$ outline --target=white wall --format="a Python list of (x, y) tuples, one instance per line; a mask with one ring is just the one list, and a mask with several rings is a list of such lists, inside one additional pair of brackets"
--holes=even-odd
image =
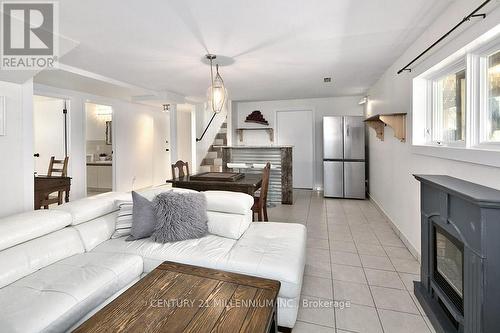
[[(386, 126), (384, 142), (376, 138), (372, 129), (369, 135), (370, 195), (386, 213), (410, 244), (420, 253), (420, 211), (419, 184), (411, 174), (445, 174), (500, 189), (500, 170), (496, 168), (415, 154), (410, 142), (402, 143), (393, 137), (393, 131)], [(381, 78), (368, 92), (370, 101), (367, 107), (367, 114), (407, 112), (407, 138), (411, 138), (412, 79), (416, 76), (467, 44), (500, 22), (500, 10), (498, 9), (488, 15), (486, 20), (476, 19), (466, 25), (469, 29), (454, 34), (447, 44), (443, 45), (422, 63), (414, 67), (412, 73), (395, 74), (397, 71), (480, 4), (483, 0), (459, 0), (452, 4), (443, 14), (405, 53)]]
[(0, 96), (6, 96), (6, 136), (0, 136), (0, 217), (28, 210), (33, 209), (33, 199), (34, 183), (33, 179), (34, 171), (33, 146), (33, 82), (30, 80), (23, 84), (16, 84), (0, 81)]
[(161, 137), (161, 133), (155, 133), (155, 129), (160, 130), (164, 127), (165, 135), (168, 135), (167, 114), (161, 112), (161, 107), (155, 108), (125, 101), (98, 96), (36, 84), (35, 89), (36, 94), (52, 97), (65, 98), (70, 101), (69, 112), (70, 125), (69, 136), (70, 155), (69, 174), (72, 178), (71, 200), (85, 196), (86, 188), (85, 115), (85, 102), (108, 105), (113, 108), (113, 139), (115, 149), (113, 159), (113, 163), (115, 179), (114, 190), (119, 191), (126, 191), (161, 184), (169, 177), (168, 168), (164, 168), (166, 162), (168, 166), (169, 153), (159, 154), (160, 149), (154, 142), (156, 137)]
[[(272, 143), (266, 131), (246, 131), (244, 134), (244, 141), (240, 142), (238, 137), (234, 131), (237, 128), (262, 127), (263, 126), (244, 122), (247, 115), (256, 110), (260, 110), (269, 123), (269, 127), (276, 128), (276, 111), (297, 110), (313, 110), (314, 132), (314, 188), (323, 188), (323, 172), (322, 153), (323, 149), (322, 128), (322, 118), (325, 116), (344, 115), (363, 116), (363, 109), (358, 103), (362, 96), (350, 96), (348, 97), (317, 98), (309, 99), (283, 100), (271, 101), (243, 102), (233, 102), (233, 117), (232, 121), (233, 127), (233, 137), (232, 141), (233, 145), (268, 145)], [(277, 137), (277, 133), (275, 133), (275, 138)]]

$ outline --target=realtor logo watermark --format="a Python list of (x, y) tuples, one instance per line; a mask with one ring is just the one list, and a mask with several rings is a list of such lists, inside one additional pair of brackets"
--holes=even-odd
[(1, 3), (2, 20), (1, 25), (1, 58), (0, 69), (5, 70), (30, 70), (51, 69), (57, 67), (58, 45), (58, 3), (50, 1), (36, 2), (5, 1)]

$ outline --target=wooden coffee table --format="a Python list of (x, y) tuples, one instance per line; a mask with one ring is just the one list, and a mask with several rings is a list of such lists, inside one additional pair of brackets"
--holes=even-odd
[(277, 297), (281, 282), (272, 280), (171, 262), (165, 262), (154, 270), (77, 328), (74, 332), (267, 332), (277, 332)]

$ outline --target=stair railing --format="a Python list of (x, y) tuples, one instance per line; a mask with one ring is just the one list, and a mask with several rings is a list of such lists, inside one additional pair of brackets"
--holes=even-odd
[(217, 113), (214, 112), (213, 115), (208, 124), (204, 130), (200, 138), (196, 138), (196, 142), (198, 142), (202, 140), (204, 136), (211, 124), (215, 117)]

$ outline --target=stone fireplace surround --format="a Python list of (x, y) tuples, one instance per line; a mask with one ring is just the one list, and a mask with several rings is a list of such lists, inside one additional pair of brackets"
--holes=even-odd
[[(421, 282), (415, 282), (414, 292), (437, 332), (460, 332), (473, 333), (500, 332), (500, 195), (500, 191), (452, 177), (439, 175), (414, 175), (421, 183), (421, 247), (422, 251), (421, 270)], [(436, 280), (434, 270), (435, 253), (434, 247), (435, 227), (439, 228), (463, 245), (463, 314), (447, 296)], [(454, 317), (457, 328), (449, 317)]]

